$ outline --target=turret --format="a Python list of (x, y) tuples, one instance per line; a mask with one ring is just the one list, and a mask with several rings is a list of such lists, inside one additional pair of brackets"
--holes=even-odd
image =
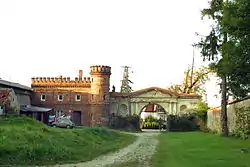
[(107, 66), (91, 66), (91, 72), (90, 70), (91, 80), (91, 86), (90, 97), (89, 97), (91, 105), (91, 109), (90, 113), (91, 117), (91, 125), (95, 126), (98, 125), (104, 125), (104, 126), (108, 124), (109, 112), (109, 95), (110, 78), (111, 72), (111, 67)]
[(91, 94), (92, 102), (98, 104), (105, 104), (109, 103), (109, 91), (110, 83), (111, 67), (107, 66), (100, 66), (95, 65), (97, 66), (92, 66), (90, 67), (91, 83)]

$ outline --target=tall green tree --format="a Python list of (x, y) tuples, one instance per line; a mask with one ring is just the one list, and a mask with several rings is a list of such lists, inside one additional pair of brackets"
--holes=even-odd
[(226, 136), (228, 135), (227, 118), (227, 97), (230, 92), (236, 97), (240, 98), (245, 96), (249, 93), (250, 89), (250, 63), (250, 28), (250, 1), (246, 0), (233, 0), (229, 1), (217, 0), (211, 0), (209, 3), (209, 8), (202, 10), (202, 16), (207, 16), (214, 21), (213, 26), (209, 35), (202, 38), (198, 45), (201, 49), (201, 53), (204, 59), (212, 62), (211, 67), (217, 74), (221, 79), (221, 92), (222, 96), (221, 103), (221, 118), (222, 134)]
[(203, 9), (202, 12), (202, 17), (206, 16), (214, 21), (214, 23), (210, 32), (208, 36), (204, 37), (202, 37), (200, 43), (199, 41), (198, 45), (201, 49), (201, 54), (203, 57), (204, 61), (208, 61), (212, 62), (211, 68), (215, 71), (216, 71), (217, 75), (221, 78), (221, 129), (222, 135), (227, 136), (228, 136), (227, 113), (227, 77), (230, 72), (231, 68), (228, 66), (230, 65), (228, 59), (229, 61), (228, 55), (223, 48), (225, 44), (226, 44), (228, 40), (227, 38), (227, 34), (224, 30), (222, 25), (221, 24), (223, 17), (223, 0), (211, 0), (209, 3), (209, 8)]
[(225, 45), (225, 49), (230, 53), (231, 57), (231, 62), (234, 63), (235, 68), (234, 69), (229, 77), (228, 86), (229, 84), (229, 89), (236, 98), (246, 97), (250, 91), (250, 0), (232, 0), (225, 3), (224, 7), (223, 5), (224, 14), (222, 27), (226, 30), (228, 34), (229, 42)]

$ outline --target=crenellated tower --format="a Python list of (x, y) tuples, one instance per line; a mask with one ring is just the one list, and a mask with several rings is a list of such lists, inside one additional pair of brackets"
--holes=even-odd
[(90, 97), (89, 97), (91, 105), (91, 118), (92, 116), (91, 123), (93, 125), (104, 125), (108, 122), (108, 118), (110, 98), (109, 90), (110, 88), (110, 83), (111, 67), (107, 66), (104, 66), (96, 65), (90, 67), (91, 82)]

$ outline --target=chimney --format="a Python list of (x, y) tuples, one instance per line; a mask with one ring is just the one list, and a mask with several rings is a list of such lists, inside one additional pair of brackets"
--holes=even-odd
[(82, 80), (83, 71), (81, 70), (79, 70), (79, 80)]

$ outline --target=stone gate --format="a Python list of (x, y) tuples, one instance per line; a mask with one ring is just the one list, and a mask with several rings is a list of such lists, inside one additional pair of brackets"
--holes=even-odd
[(181, 94), (157, 87), (152, 87), (140, 90), (129, 93), (123, 93), (113, 92), (111, 93), (110, 110), (111, 114), (114, 113), (115, 115), (126, 116), (135, 114), (139, 116), (141, 112), (144, 107), (149, 104), (154, 103), (152, 104), (157, 104), (163, 107), (165, 111), (169, 114), (175, 115), (190, 112), (195, 108), (197, 103), (201, 98), (201, 96), (194, 94)]

